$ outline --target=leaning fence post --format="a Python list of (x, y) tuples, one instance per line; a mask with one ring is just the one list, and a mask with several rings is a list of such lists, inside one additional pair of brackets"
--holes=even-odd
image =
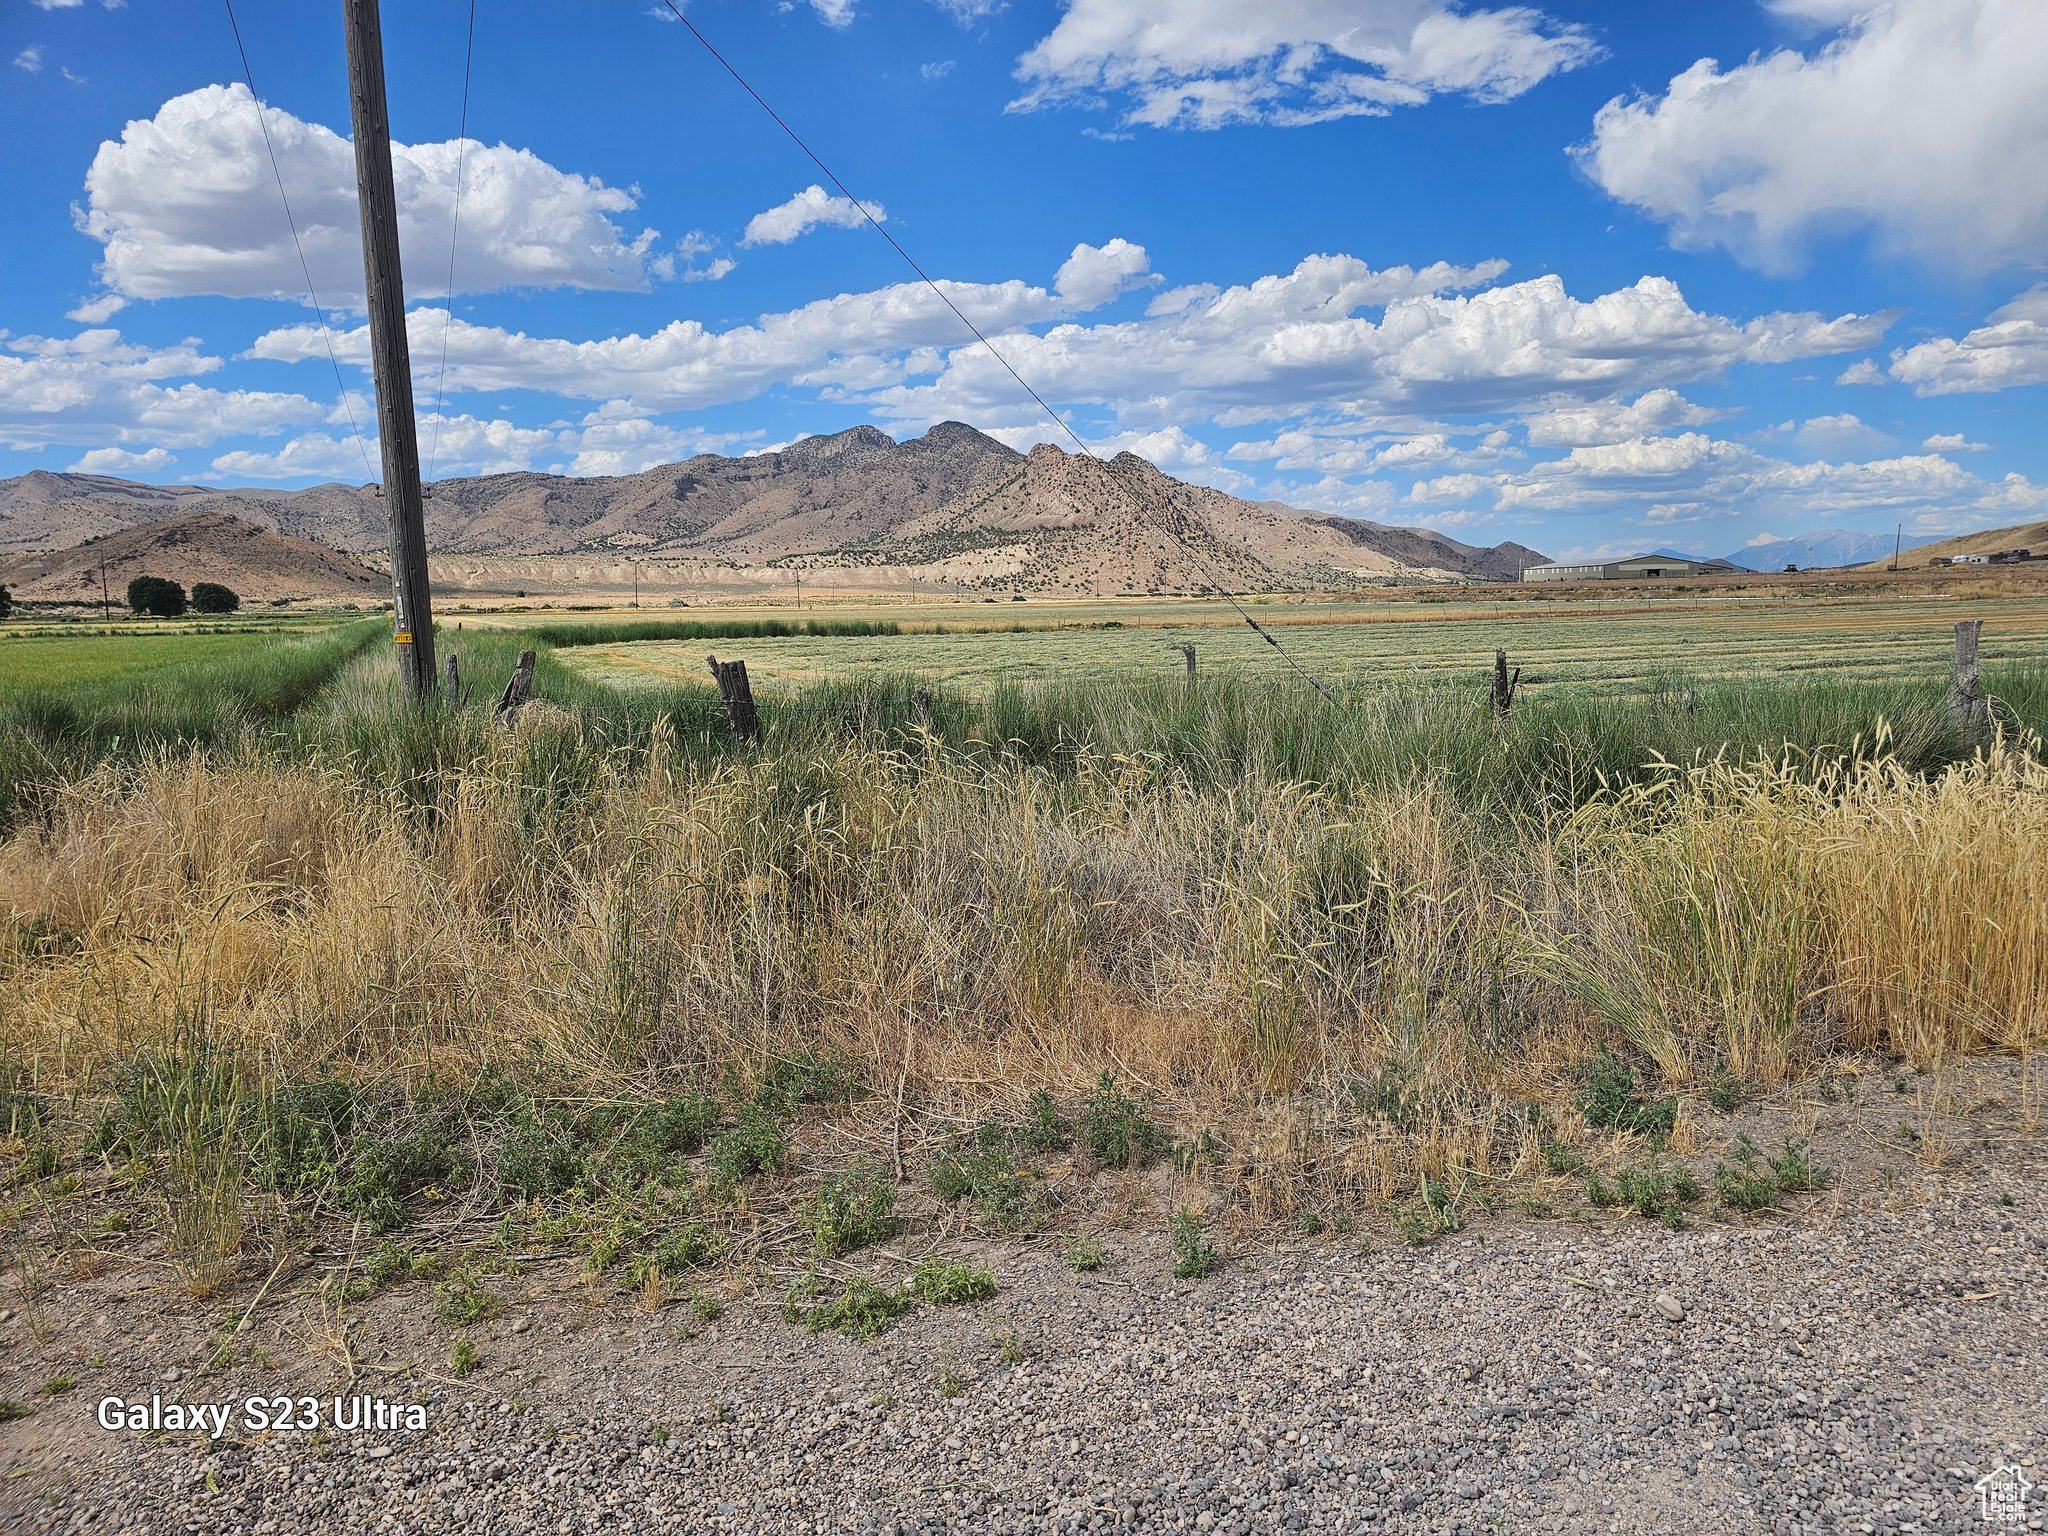
[(1512, 705), (1513, 695), (1519, 681), (1520, 666), (1516, 666), (1511, 677), (1504, 648), (1497, 648), (1491, 692), (1491, 707), (1497, 716), (1504, 718), (1509, 714)]
[(932, 696), (928, 687), (920, 685), (914, 689), (912, 699), (918, 729), (922, 732), (929, 732), (931, 727), (931, 712)]
[(1183, 652), (1185, 659), (1186, 679), (1191, 686), (1194, 682), (1196, 677), (1196, 654), (1194, 645), (1190, 643), (1182, 643), (1178, 648)]
[(496, 705), (495, 714), (508, 718), (520, 708), (529, 696), (536, 663), (536, 653), (532, 650), (521, 650), (514, 671)]
[(759, 741), (759, 724), (744, 661), (736, 660), (722, 663), (714, 656), (707, 656), (707, 662), (718, 686), (734, 737), (744, 745), (757, 745)]
[(1978, 648), (1983, 620), (1965, 620), (1955, 623), (1955, 649), (1950, 681), (1947, 710), (1949, 720), (1973, 743), (1986, 735), (1988, 709), (1980, 691), (1980, 674)]
[(448, 705), (452, 708), (460, 707), (462, 700), (459, 681), (458, 658), (457, 653), (451, 651), (446, 658), (445, 671), (445, 689)]

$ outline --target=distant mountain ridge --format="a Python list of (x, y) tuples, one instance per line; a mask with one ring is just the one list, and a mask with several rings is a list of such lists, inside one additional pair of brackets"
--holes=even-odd
[[(1827, 569), (1864, 564), (1889, 558), (1894, 552), (1894, 536), (1832, 529), (1807, 531), (1791, 537), (1745, 546), (1724, 558), (1751, 571), (1778, 572), (1788, 565), (1796, 565), (1803, 569)], [(1899, 547), (1908, 551), (1936, 541), (1933, 536), (1902, 539)]]
[[(1426, 529), (1397, 527), (1241, 499), (1176, 480), (1134, 454), (1104, 462), (1041, 445), (1025, 456), (962, 422), (946, 422), (902, 443), (866, 425), (749, 458), (703, 455), (629, 476), (572, 478), (525, 472), (439, 482), (431, 487), (426, 511), (428, 548), (438, 556), (531, 557), (588, 554), (639, 560), (709, 560), (742, 567), (882, 569), (952, 589), (1001, 588), (1053, 595), (1101, 595), (1210, 586), (1344, 588), (1375, 580), (1512, 579), (1545, 557), (1516, 543), (1473, 547)], [(146, 486), (107, 477), (36, 473), (0, 483), (0, 551), (65, 547), (121, 527), (202, 511), (222, 513), (341, 550), (370, 552), (386, 546), (384, 503), (370, 488), (331, 483), (296, 492)]]

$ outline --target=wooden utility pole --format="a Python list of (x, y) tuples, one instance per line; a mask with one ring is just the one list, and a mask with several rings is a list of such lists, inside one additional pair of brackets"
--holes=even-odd
[(343, 5), (368, 312), (394, 594), (394, 620), (401, 675), (409, 699), (424, 705), (438, 696), (413, 395), (409, 359), (378, 0), (343, 0)]
[(1902, 551), (1902, 522), (1895, 527), (1895, 556), (1890, 568), (1891, 573), (1897, 573), (1899, 569), (1899, 562)]

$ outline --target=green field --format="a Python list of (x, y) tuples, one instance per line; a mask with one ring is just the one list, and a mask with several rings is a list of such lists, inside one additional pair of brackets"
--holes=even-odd
[(221, 658), (271, 644), (280, 634), (276, 629), (251, 627), (230, 632), (195, 632), (188, 630), (98, 630), (74, 633), (41, 631), (19, 632), (0, 637), (0, 697), (34, 689), (58, 689), (77, 684), (104, 682), (168, 665)]
[[(1563, 685), (1634, 692), (1677, 676), (1708, 679), (1823, 674), (1886, 680), (1940, 670), (1951, 654), (1956, 619), (1983, 618), (1986, 665), (2048, 654), (2048, 604), (2036, 599), (1889, 598), (1750, 602), (1724, 599), (1534, 605), (1262, 604), (1251, 609), (1304, 668), (1342, 682), (1445, 680), (1489, 668), (1495, 647), (1506, 647), (1527, 688)], [(643, 641), (560, 650), (560, 662), (588, 681), (631, 690), (710, 683), (704, 655), (742, 656), (756, 679), (791, 683), (879, 674), (917, 674), (965, 694), (983, 694), (998, 683), (1085, 678), (1098, 674), (1171, 676), (1183, 666), (1180, 644), (1195, 644), (1199, 666), (1254, 679), (1291, 675), (1287, 662), (1220, 604), (1089, 605), (1065, 609), (1036, 605), (984, 618), (971, 609), (899, 610), (903, 625), (943, 624), (949, 632), (851, 638), (797, 637), (727, 641)], [(970, 630), (953, 626), (1010, 619), (1024, 628)]]

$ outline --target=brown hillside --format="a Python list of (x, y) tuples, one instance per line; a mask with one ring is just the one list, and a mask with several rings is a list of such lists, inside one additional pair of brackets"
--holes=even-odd
[[(1989, 555), (2019, 548), (2029, 549), (2035, 556), (2048, 555), (2048, 520), (1969, 534), (1907, 550), (1899, 563), (1907, 569), (1933, 564), (1937, 557), (1953, 558), (1963, 554)], [(1888, 557), (1857, 568), (1864, 570), (1886, 570), (1892, 562)]]
[(389, 580), (350, 557), (306, 539), (294, 538), (219, 511), (204, 511), (133, 526), (60, 552), (16, 558), (0, 566), (0, 578), (17, 598), (98, 603), (102, 594), (102, 566), (106, 592), (117, 606), (123, 603), (127, 582), (143, 573), (168, 578), (188, 588), (198, 581), (215, 581), (235, 591), (248, 604), (279, 601), (352, 602), (377, 601), (390, 595)]

